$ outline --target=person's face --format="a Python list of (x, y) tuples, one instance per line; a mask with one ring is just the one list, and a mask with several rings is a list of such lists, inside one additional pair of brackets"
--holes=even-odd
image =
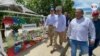
[(51, 9), (50, 14), (54, 14), (54, 10), (52, 10)]
[(56, 12), (58, 15), (62, 14), (62, 10), (56, 10)]
[(81, 18), (83, 15), (84, 14), (80, 11), (82, 10), (76, 10), (75, 15), (77, 19)]

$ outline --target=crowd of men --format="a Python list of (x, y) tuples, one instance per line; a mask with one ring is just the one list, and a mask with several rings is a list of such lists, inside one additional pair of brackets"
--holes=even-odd
[[(63, 55), (61, 56), (65, 56), (66, 51), (69, 45), (70, 45), (71, 49), (71, 56), (76, 56), (77, 50), (78, 48), (80, 51), (79, 56), (92, 56), (93, 54), (93, 50), (99, 45), (100, 39), (100, 20), (98, 16), (99, 16), (99, 12), (98, 11), (92, 12), (92, 17), (93, 17), (92, 19), (90, 18), (85, 17), (84, 15), (84, 11), (81, 9), (76, 9), (75, 14), (75, 18), (71, 20), (69, 13), (65, 12), (63, 15), (62, 11), (62, 7), (61, 6), (57, 6), (54, 11), (54, 8), (52, 8), (50, 9), (50, 13), (47, 17), (45, 24), (45, 26), (48, 26), (48, 36), (50, 40), (50, 45), (49, 43), (48, 47), (50, 46), (54, 46), (53, 50), (58, 49), (60, 49), (62, 47), (63, 43), (64, 42), (68, 41), (68, 43), (65, 48), (64, 52), (60, 53)], [(57, 43), (57, 39), (59, 39), (59, 43)]]

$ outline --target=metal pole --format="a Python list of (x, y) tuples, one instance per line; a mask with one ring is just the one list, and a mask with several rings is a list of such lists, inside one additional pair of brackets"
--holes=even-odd
[(6, 52), (4, 50), (3, 43), (2, 39), (3, 41), (2, 37), (1, 30), (5, 30), (4, 29), (0, 29), (0, 49), (1, 53), (5, 56), (7, 56)]

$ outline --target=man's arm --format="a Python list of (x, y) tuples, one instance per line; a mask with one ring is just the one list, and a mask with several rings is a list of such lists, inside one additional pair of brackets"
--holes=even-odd
[(90, 40), (90, 41), (92, 45), (95, 40), (95, 36), (96, 38), (95, 34), (96, 36), (95, 29), (94, 25), (91, 19), (89, 22), (89, 31), (91, 39)]
[(47, 27), (49, 22), (49, 15), (48, 15), (46, 20), (44, 26)]
[(48, 26), (49, 20), (49, 16), (47, 16), (47, 18), (44, 24), (44, 30), (48, 30)]

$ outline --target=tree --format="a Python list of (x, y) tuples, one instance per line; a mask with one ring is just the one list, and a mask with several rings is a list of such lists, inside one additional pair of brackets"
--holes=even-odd
[(73, 7), (74, 3), (72, 0), (17, 0), (17, 2), (19, 2), (26, 6), (28, 8), (39, 14), (42, 14), (46, 16), (49, 14), (49, 11), (51, 7), (55, 8), (56, 6), (61, 5), (62, 6), (64, 10), (63, 9), (64, 13), (66, 11), (71, 14), (71, 17), (74, 17), (74, 11)]
[(24, 1), (25, 0), (16, 0), (16, 2), (23, 4), (25, 4)]
[(65, 0), (65, 4), (64, 2), (63, 9), (65, 13), (65, 11), (69, 13), (70, 13), (72, 19), (75, 15), (74, 16), (75, 10), (74, 7), (73, 9), (74, 1), (70, 0)]
[(49, 14), (50, 7), (52, 6), (51, 2), (53, 1), (51, 0), (34, 0), (30, 2), (27, 4), (27, 8), (28, 7), (37, 13), (40, 14), (46, 15)]

